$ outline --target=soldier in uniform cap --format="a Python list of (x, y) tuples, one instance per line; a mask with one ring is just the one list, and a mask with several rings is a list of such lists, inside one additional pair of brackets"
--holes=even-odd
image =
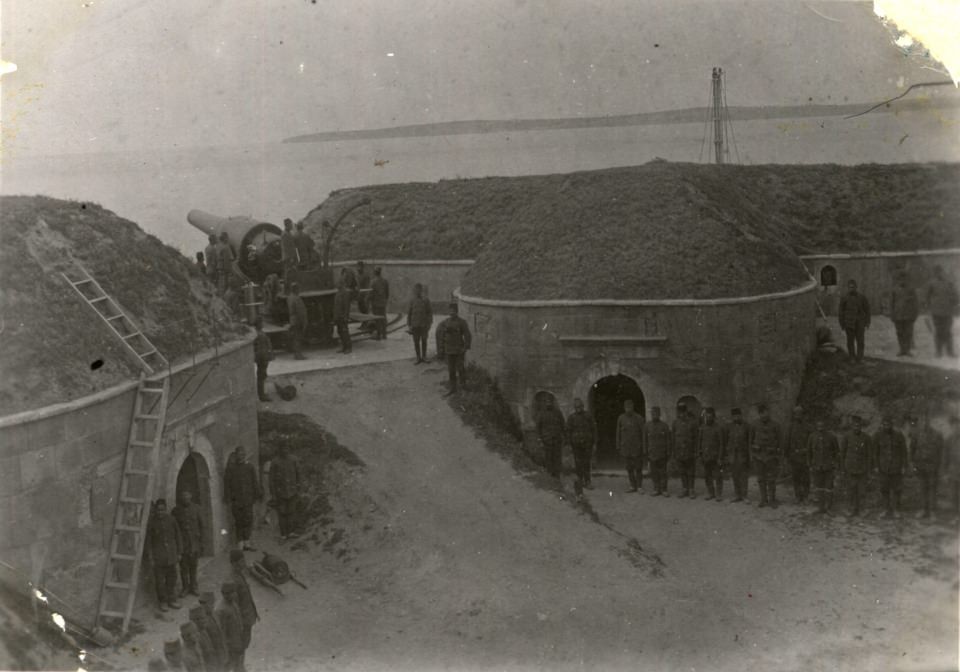
[(176, 601), (175, 595), (177, 576), (177, 566), (180, 559), (183, 545), (180, 529), (175, 518), (168, 512), (165, 499), (157, 499), (149, 517), (146, 535), (146, 545), (154, 570), (154, 580), (160, 611), (166, 611), (168, 606), (173, 609), (179, 609), (180, 605)]
[(779, 425), (770, 418), (768, 407), (764, 404), (758, 404), (757, 409), (759, 416), (759, 421), (751, 426), (750, 440), (751, 452), (751, 461), (756, 467), (757, 478), (761, 496), (760, 507), (771, 506), (776, 508), (778, 504), (776, 497), (776, 482), (780, 469), (780, 457), (782, 449), (782, 435)]
[(852, 427), (843, 437), (841, 441), (841, 468), (850, 504), (850, 516), (860, 516), (862, 497), (866, 490), (872, 449), (870, 438), (866, 433), (862, 432), (862, 419), (855, 415), (851, 417)]
[(211, 670), (217, 670), (221, 669), (224, 663), (220, 658), (220, 652), (207, 632), (206, 615), (205, 611), (202, 606), (196, 605), (188, 611), (190, 620), (197, 628), (197, 640), (207, 668)]
[(280, 444), (277, 449), (277, 457), (272, 461), (270, 469), (270, 489), (278, 515), (281, 539), (285, 539), (297, 536), (298, 521), (296, 519), (296, 510), (297, 502), (300, 492), (300, 476), (299, 467), (296, 460), (290, 456), (286, 446)]
[(723, 481), (721, 471), (721, 459), (723, 455), (723, 437), (721, 428), (716, 423), (715, 409), (707, 406), (704, 410), (704, 424), (699, 428), (698, 447), (698, 455), (703, 465), (706, 488), (708, 493), (706, 499), (710, 500), (716, 498), (718, 502), (722, 499)]
[(207, 663), (201, 650), (198, 635), (198, 630), (196, 626), (193, 622), (188, 621), (180, 626), (181, 638), (183, 641), (182, 658), (184, 666), (188, 672), (205, 672), (209, 669), (210, 672), (214, 672), (212, 665), (208, 668)]
[(679, 467), (683, 491), (679, 497), (686, 497), (695, 498), (695, 474), (696, 454), (698, 442), (698, 431), (697, 420), (688, 411), (685, 403), (677, 403), (677, 416), (674, 421), (672, 430), (673, 440), (672, 455)]
[(846, 332), (848, 357), (855, 362), (861, 362), (864, 351), (864, 339), (865, 329), (869, 328), (871, 319), (871, 311), (867, 298), (857, 291), (857, 283), (851, 279), (848, 284), (848, 293), (841, 298), (838, 309), (838, 319), (841, 327)]
[(884, 517), (890, 518), (900, 514), (900, 500), (903, 482), (903, 477), (907, 464), (907, 457), (906, 440), (902, 433), (894, 428), (892, 419), (889, 415), (885, 415), (882, 420), (881, 427), (874, 435), (873, 439), (874, 457), (874, 462), (880, 481), (880, 489), (885, 511)]
[(565, 423), (562, 413), (556, 407), (552, 395), (546, 398), (543, 410), (538, 414), (536, 425), (539, 441), (544, 451), (545, 465), (549, 474), (556, 479), (560, 477), (562, 465), (562, 446), (565, 436)]
[(465, 353), (471, 348), (471, 333), (467, 322), (458, 315), (458, 306), (457, 302), (450, 302), (449, 307), (449, 317), (441, 322), (436, 329), (435, 335), (436, 339), (438, 356), (446, 359), (448, 367), (449, 387), (448, 395), (458, 392), (458, 380), (460, 386), (465, 386)]
[(181, 643), (179, 639), (164, 641), (163, 649), (165, 661), (169, 670), (185, 670), (187, 669), (184, 663)]
[(216, 611), (216, 615), (225, 639), (228, 656), (228, 661), (225, 669), (229, 672), (243, 672), (244, 643), (243, 638), (243, 628), (240, 614), (237, 605), (237, 588), (234, 582), (224, 582), (221, 586), (221, 592), (223, 599)]
[(808, 449), (814, 489), (816, 493), (820, 513), (828, 513), (832, 505), (835, 473), (839, 463), (839, 447), (836, 437), (826, 429), (826, 424), (822, 418), (816, 421), (816, 430), (809, 435), (808, 442)]
[(308, 325), (308, 315), (305, 303), (299, 294), (299, 285), (295, 282), (290, 284), (287, 298), (289, 321), (289, 335), (291, 347), (295, 359), (301, 360), (306, 358), (302, 353), (302, 345), (305, 338)]
[(804, 418), (802, 408), (798, 406), (794, 408), (786, 439), (786, 448), (787, 456), (790, 466), (796, 503), (802, 504), (806, 503), (810, 490), (810, 475), (808, 441), (810, 430)]
[(733, 502), (747, 502), (748, 482), (750, 463), (750, 444), (749, 440), (750, 428), (743, 420), (742, 411), (738, 407), (731, 410), (731, 422), (723, 427), (723, 461), (724, 467), (730, 469), (734, 492)]
[(201, 542), (203, 535), (203, 521), (199, 508), (193, 501), (193, 493), (187, 489), (180, 493), (180, 502), (173, 508), (172, 515), (176, 520), (181, 534), (182, 548), (180, 562), (181, 598), (188, 594), (199, 595), (197, 580), (197, 564), (202, 548)]
[(244, 446), (238, 446), (234, 451), (232, 458), (228, 463), (224, 476), (224, 500), (230, 505), (234, 520), (236, 538), (239, 549), (254, 550), (249, 543), (253, 520), (253, 504), (262, 500), (262, 493), (256, 470), (247, 460)]
[(937, 492), (937, 483), (942, 459), (943, 447), (943, 438), (929, 424), (925, 413), (922, 421), (916, 416), (911, 417), (910, 442), (910, 457), (914, 471), (920, 481), (921, 496), (923, 509), (919, 516), (928, 519), (936, 508)]
[(626, 470), (630, 485), (627, 492), (642, 492), (642, 470), (644, 458), (643, 433), (644, 427), (644, 418), (635, 412), (633, 400), (628, 399), (624, 401), (624, 412), (617, 418), (616, 445), (619, 453), (624, 457)]
[(661, 419), (661, 407), (652, 407), (651, 412), (651, 419), (649, 423), (645, 423), (643, 443), (647, 453), (647, 458), (650, 464), (651, 478), (653, 482), (654, 490), (653, 496), (660, 496), (669, 497), (667, 468), (672, 442), (672, 435), (670, 427)]
[(591, 460), (596, 443), (596, 427), (593, 417), (584, 410), (584, 405), (581, 399), (577, 398), (574, 402), (574, 412), (568, 416), (566, 424), (566, 431), (573, 455), (577, 478), (584, 487), (592, 489), (591, 476)]

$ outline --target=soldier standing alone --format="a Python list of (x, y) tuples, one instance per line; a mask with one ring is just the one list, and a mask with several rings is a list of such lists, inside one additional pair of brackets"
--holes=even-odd
[(376, 340), (381, 340), (386, 338), (386, 328), (387, 324), (386, 315), (386, 309), (389, 298), (390, 289), (388, 281), (382, 277), (382, 270), (379, 266), (374, 269), (374, 276), (371, 282), (371, 286), (370, 301), (372, 313), (379, 317), (376, 321)]
[(861, 362), (864, 351), (864, 338), (865, 330), (870, 326), (871, 316), (869, 303), (865, 296), (857, 292), (857, 283), (851, 279), (848, 284), (848, 293), (842, 297), (839, 304), (838, 315), (840, 326), (844, 329), (847, 339), (847, 349), (849, 358), (857, 362)]
[(756, 466), (757, 480), (760, 488), (761, 500), (758, 507), (770, 506), (776, 508), (778, 504), (776, 497), (776, 483), (780, 469), (780, 457), (782, 450), (782, 437), (779, 425), (770, 418), (769, 410), (765, 404), (759, 404), (757, 408), (759, 416), (759, 421), (751, 427), (750, 443), (751, 449), (751, 462)]
[(866, 489), (872, 450), (870, 437), (862, 431), (862, 419), (858, 416), (852, 416), (852, 429), (843, 436), (841, 443), (841, 468), (850, 504), (850, 516), (860, 516), (862, 496)]
[(262, 318), (258, 317), (255, 322), (256, 334), (254, 342), (254, 352), (256, 368), (257, 393), (260, 401), (270, 401), (270, 397), (265, 393), (265, 385), (269, 363), (273, 358), (272, 348), (269, 336), (263, 332), (263, 323)]
[(172, 515), (176, 520), (181, 534), (182, 548), (180, 561), (181, 597), (188, 594), (199, 595), (197, 580), (197, 569), (198, 559), (202, 549), (201, 544), (203, 532), (203, 522), (199, 508), (193, 501), (192, 491), (186, 490), (180, 493), (180, 501), (172, 511)]
[(672, 435), (670, 427), (661, 420), (661, 409), (654, 406), (651, 410), (651, 421), (644, 424), (644, 436), (643, 440), (649, 462), (654, 489), (653, 496), (660, 496), (669, 497), (668, 486), (667, 466), (672, 442)]
[(695, 472), (698, 428), (696, 419), (688, 411), (685, 403), (677, 403), (677, 415), (672, 427), (673, 443), (672, 455), (679, 467), (683, 491), (679, 497), (686, 497), (695, 498)]
[(175, 518), (168, 513), (165, 499), (158, 499), (155, 503), (148, 522), (146, 544), (153, 567), (155, 585), (160, 611), (165, 612), (167, 607), (179, 610), (180, 606), (175, 599), (177, 575), (177, 565), (180, 559), (182, 543), (179, 527)]
[(445, 357), (448, 365), (449, 387), (448, 395), (458, 392), (458, 384), (465, 387), (465, 354), (471, 347), (471, 335), (467, 322), (458, 316), (458, 304), (451, 302), (449, 306), (449, 317), (439, 324), (436, 330), (436, 339), (438, 356)]
[(591, 460), (596, 443), (596, 425), (591, 415), (585, 411), (582, 400), (578, 398), (574, 400), (574, 412), (569, 415), (566, 424), (566, 429), (574, 460), (576, 475), (582, 485), (587, 488), (592, 488), (591, 477)]
[(334, 298), (333, 319), (341, 344), (341, 348), (337, 353), (348, 354), (352, 352), (352, 343), (350, 338), (348, 329), (350, 310), (350, 292), (345, 282), (341, 279)]
[(721, 428), (715, 423), (715, 411), (711, 406), (704, 409), (705, 417), (704, 424), (699, 428), (698, 447), (698, 454), (703, 465), (705, 483), (708, 494), (706, 500), (715, 499), (719, 502), (722, 498), (723, 482), (721, 472), (721, 461), (723, 450), (723, 437)]
[(831, 433), (827, 431), (823, 420), (819, 419), (816, 423), (816, 430), (808, 437), (808, 448), (814, 488), (817, 494), (817, 499), (820, 513), (828, 513), (832, 505), (835, 473), (839, 463), (839, 447), (836, 437)]
[(255, 468), (247, 462), (245, 449), (239, 445), (235, 450), (232, 458), (228, 463), (224, 476), (224, 498), (226, 503), (230, 505), (235, 525), (235, 534), (239, 549), (246, 550), (254, 550), (249, 544), (249, 540), (252, 529), (254, 503), (262, 499), (262, 493)]
[(555, 478), (560, 478), (562, 463), (562, 447), (565, 431), (565, 423), (562, 413), (556, 408), (552, 395), (546, 399), (544, 408), (537, 417), (537, 430), (540, 443), (544, 451), (545, 465), (549, 474)]
[(880, 479), (880, 489), (885, 511), (884, 518), (899, 517), (900, 509), (900, 500), (903, 482), (903, 476), (907, 463), (906, 441), (902, 433), (893, 428), (892, 418), (886, 414), (881, 422), (881, 427), (873, 437), (874, 457), (875, 466)]
[(300, 489), (300, 479), (299, 468), (296, 461), (289, 455), (286, 446), (280, 445), (277, 449), (277, 456), (272, 462), (270, 469), (270, 489), (278, 515), (281, 538), (285, 540), (297, 536), (296, 508)]
[(750, 465), (750, 428), (743, 420), (741, 408), (734, 408), (731, 412), (732, 422), (724, 426), (723, 433), (723, 457), (725, 465), (730, 467), (735, 496), (733, 502), (748, 502), (748, 481)]
[(804, 419), (802, 408), (798, 406), (794, 409), (785, 444), (788, 459), (791, 471), (795, 500), (799, 504), (804, 504), (807, 500), (810, 490), (810, 473), (808, 444), (809, 428)]

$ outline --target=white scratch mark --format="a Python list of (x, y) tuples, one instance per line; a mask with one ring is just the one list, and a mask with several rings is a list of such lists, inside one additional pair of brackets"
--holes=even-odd
[(34, 593), (36, 598), (40, 601), (46, 604), (48, 603), (48, 601), (47, 597), (42, 594), (40, 590), (36, 589), (34, 589)]
[(54, 623), (64, 632), (66, 632), (65, 619), (58, 613), (52, 613), (51, 617)]
[(222, 536), (226, 536), (228, 533), (226, 529), (221, 529), (220, 533), (221, 533)]
[(804, 6), (811, 11), (822, 18), (826, 20), (839, 23), (844, 23), (841, 20), (831, 17), (825, 15), (809, 5), (805, 4)]
[(386, 56), (391, 58), (395, 56), (395, 53), (393, 52), (388, 52), (386, 55)]
[(0, 60), (0, 76), (13, 73), (17, 71), (17, 65), (12, 62)]
[(84, 662), (87, 655), (87, 653), (85, 650), (81, 649), (78, 654), (78, 657), (81, 662)]
[(299, 66), (299, 72), (302, 74), (304, 71), (305, 64), (304, 63), (300, 63)]

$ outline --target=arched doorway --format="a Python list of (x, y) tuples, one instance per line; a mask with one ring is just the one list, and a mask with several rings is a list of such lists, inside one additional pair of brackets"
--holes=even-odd
[(645, 402), (641, 389), (634, 379), (621, 373), (601, 378), (592, 385), (590, 392), (589, 406), (597, 426), (597, 445), (596, 464), (600, 466), (619, 464), (619, 458), (616, 448), (616, 435), (617, 419), (624, 409), (624, 400), (633, 399), (636, 412), (645, 417)]
[(193, 495), (193, 499), (200, 509), (204, 525), (203, 534), (201, 540), (203, 556), (214, 556), (214, 538), (210, 472), (204, 457), (198, 453), (194, 452), (187, 455), (177, 475), (176, 488), (176, 498), (179, 502), (181, 492), (190, 491)]
[(694, 395), (684, 395), (679, 398), (677, 404), (685, 404), (687, 411), (699, 420), (700, 418), (702, 406), (699, 400)]
[(820, 284), (824, 287), (835, 287), (838, 283), (837, 272), (835, 267), (831, 265), (825, 265), (820, 272)]

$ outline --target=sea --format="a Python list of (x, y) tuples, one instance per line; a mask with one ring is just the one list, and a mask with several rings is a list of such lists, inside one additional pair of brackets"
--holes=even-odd
[[(296, 221), (327, 198), (331, 190), (364, 185), (477, 177), (557, 173), (641, 164), (658, 158), (678, 162), (712, 162), (713, 149), (705, 139), (703, 123), (667, 124), (384, 139), (180, 148), (169, 148), (48, 156), (19, 156), (6, 151), (0, 164), (0, 194), (38, 194), (97, 203), (128, 219), (190, 257), (205, 245), (205, 237), (188, 223), (185, 215), (194, 208), (222, 216), (241, 215), (278, 223), (288, 216)], [(837, 117), (735, 121), (725, 157), (728, 163), (840, 163), (950, 162), (960, 160), (960, 107), (910, 112), (875, 113), (852, 119)]]

